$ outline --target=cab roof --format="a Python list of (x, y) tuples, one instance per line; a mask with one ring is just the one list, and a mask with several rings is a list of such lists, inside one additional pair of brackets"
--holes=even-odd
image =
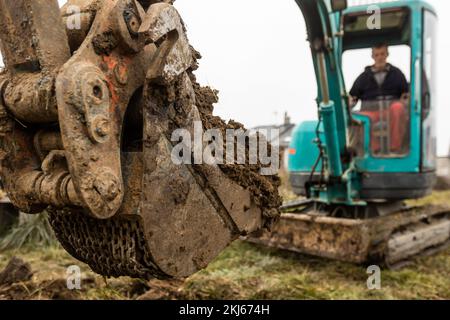
[(375, 5), (379, 6), (382, 10), (384, 9), (400, 7), (409, 7), (412, 9), (423, 8), (431, 11), (436, 14), (436, 11), (432, 5), (428, 1), (422, 0), (394, 0), (390, 1), (382, 0), (348, 0), (348, 8), (344, 12), (344, 14), (355, 12), (359, 12), (363, 10), (365, 11), (369, 5)]

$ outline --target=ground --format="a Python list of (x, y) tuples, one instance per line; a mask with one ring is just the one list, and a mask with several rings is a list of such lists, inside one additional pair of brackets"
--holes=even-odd
[[(367, 290), (368, 273), (365, 267), (306, 256), (267, 248), (240, 241), (237, 241), (226, 250), (206, 269), (185, 280), (167, 281), (153, 280), (149, 282), (126, 278), (106, 279), (93, 273), (88, 267), (71, 257), (59, 246), (27, 247), (17, 250), (9, 250), (0, 253), (0, 271), (4, 268), (12, 257), (18, 257), (29, 263), (34, 274), (30, 280), (12, 285), (0, 287), (0, 299), (450, 299), (450, 248), (436, 255), (418, 258), (411, 265), (400, 270), (381, 270), (381, 290)], [(72, 265), (80, 266), (82, 274), (81, 290), (67, 290), (67, 268)], [(450, 201), (450, 191), (437, 192), (430, 197), (410, 203), (422, 205)]]
[[(15, 252), (10, 251), (0, 254), (0, 269), (4, 268), (11, 257), (16, 256), (30, 263), (34, 274), (31, 280), (8, 287), (0, 288), (0, 299), (162, 299), (450, 299), (450, 249), (434, 256), (420, 258), (409, 267), (396, 271), (382, 270), (381, 290), (368, 290), (366, 284), (368, 276), (364, 267), (324, 260), (286, 252), (282, 252), (253, 245), (242, 241), (238, 241), (225, 251), (205, 270), (184, 281), (172, 281), (168, 282), (153, 280), (148, 283), (127, 278), (105, 279), (91, 272), (88, 267), (73, 259), (61, 248), (22, 249)], [(66, 271), (71, 264), (80, 266), (82, 273), (81, 291), (69, 291), (66, 286)]]

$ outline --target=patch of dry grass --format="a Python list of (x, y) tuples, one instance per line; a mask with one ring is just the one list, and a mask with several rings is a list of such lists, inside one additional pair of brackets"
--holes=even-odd
[(0, 239), (0, 251), (13, 249), (17, 249), (32, 244), (35, 246), (41, 246), (46, 247), (51, 246), (55, 246), (57, 242), (56, 238), (49, 222), (47, 213), (45, 212), (35, 215), (29, 215), (22, 213), (20, 214), (19, 223), (12, 228), (4, 237)]
[[(382, 270), (382, 290), (368, 291), (366, 284), (368, 276), (364, 267), (275, 250), (237, 241), (226, 250), (206, 269), (185, 280), (167, 285), (158, 281), (143, 285), (137, 281), (126, 277), (106, 280), (90, 271), (89, 267), (75, 260), (59, 247), (40, 248), (34, 249), (28, 248), (0, 253), (0, 268), (3, 268), (12, 256), (17, 256), (30, 263), (35, 273), (30, 283), (20, 284), (24, 288), (16, 298), (25, 299), (31, 298), (36, 299), (62, 298), (75, 299), (134, 299), (149, 289), (163, 292), (149, 297), (200, 299), (450, 299), (450, 249), (438, 255), (418, 259), (412, 266), (398, 271)], [(66, 271), (69, 265), (79, 265), (82, 272), (82, 291), (70, 291), (65, 287)], [(55, 283), (60, 285), (51, 287)]]
[(437, 191), (433, 192), (433, 194), (427, 197), (421, 199), (415, 200), (411, 200), (407, 201), (407, 204), (414, 206), (436, 205), (444, 205), (446, 204), (450, 206), (450, 190), (447, 190), (443, 191)]
[(282, 170), (278, 173), (281, 179), (281, 184), (279, 188), (279, 192), (281, 197), (282, 197), (284, 202), (295, 200), (299, 197), (293, 192), (289, 182), (288, 174), (286, 170)]
[(382, 289), (375, 291), (368, 290), (366, 285), (368, 276), (364, 267), (269, 249), (241, 242), (236, 242), (205, 270), (189, 278), (183, 289), (188, 298), (203, 299), (215, 298), (220, 299), (450, 299), (450, 281), (449, 277), (450, 259), (450, 249), (436, 256), (418, 259), (412, 266), (399, 271), (382, 270)]
[[(134, 282), (128, 278), (110, 279), (106, 280), (102, 277), (92, 272), (89, 267), (73, 258), (59, 246), (57, 246), (37, 247), (26, 246), (19, 249), (5, 251), (0, 254), (0, 270), (4, 268), (10, 259), (14, 256), (21, 258), (30, 264), (34, 273), (33, 278), (29, 282), (19, 284), (21, 288), (13, 287), (16, 298), (21, 299), (128, 299), (133, 297), (128, 294)], [(81, 291), (67, 289), (67, 268), (73, 265), (79, 266), (82, 272)]]

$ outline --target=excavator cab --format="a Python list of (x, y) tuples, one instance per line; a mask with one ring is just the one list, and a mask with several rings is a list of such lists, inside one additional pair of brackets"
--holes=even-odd
[[(408, 41), (403, 40), (410, 34), (409, 13), (408, 8), (395, 8), (388, 11), (380, 9), (378, 18), (374, 17), (371, 23), (371, 17), (376, 11), (363, 15), (359, 12), (346, 14), (344, 18), (344, 43), (342, 63), (345, 85), (349, 92), (349, 103), (352, 110), (352, 118), (362, 121), (369, 117), (369, 153), (376, 158), (397, 158), (407, 156), (410, 151), (410, 134), (405, 123), (409, 121), (411, 114), (411, 102), (409, 98), (411, 91), (411, 48)], [(364, 154), (364, 132), (355, 132), (353, 141), (356, 151), (360, 154)], [(368, 66), (363, 66), (361, 62), (369, 61), (365, 57), (384, 63), (388, 62), (381, 70), (377, 70), (372, 60)], [(355, 71), (361, 74), (356, 76)], [(360, 36), (365, 30), (365, 34)]]

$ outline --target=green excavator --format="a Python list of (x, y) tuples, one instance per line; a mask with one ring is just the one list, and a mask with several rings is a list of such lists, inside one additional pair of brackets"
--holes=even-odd
[[(279, 248), (355, 263), (381, 263), (392, 267), (401, 265), (417, 255), (437, 250), (448, 245), (450, 238), (450, 201), (430, 206), (405, 205), (405, 200), (421, 198), (431, 194), (436, 178), (436, 58), (436, 35), (437, 13), (426, 1), (412, 0), (380, 2), (370, 1), (365, 5), (349, 6), (345, 0), (296, 0), (305, 18), (318, 89), (317, 105), (319, 120), (300, 123), (294, 131), (289, 151), (288, 167), (290, 183), (300, 200), (284, 205), (280, 223), (271, 232), (252, 240)], [(410, 67), (409, 81), (404, 91), (408, 93), (405, 97), (378, 95), (365, 99), (354, 109), (346, 82), (343, 56), (356, 50), (371, 49), (381, 44), (391, 47), (401, 46), (408, 48), (409, 56), (402, 57)], [(401, 111), (401, 125), (394, 123), (393, 107)], [(359, 86), (370, 86), (364, 82)]]

